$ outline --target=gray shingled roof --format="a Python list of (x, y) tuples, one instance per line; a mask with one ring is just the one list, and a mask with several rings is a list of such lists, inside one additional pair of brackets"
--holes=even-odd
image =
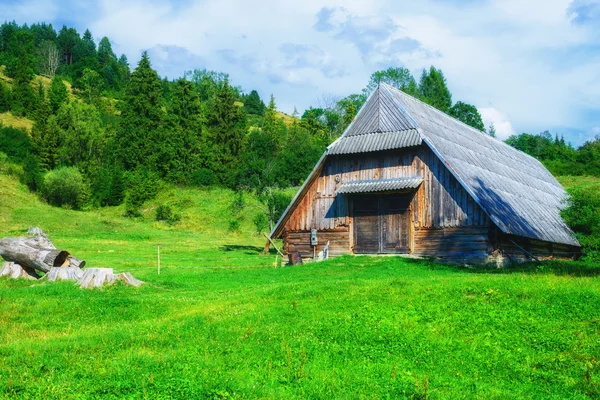
[(580, 246), (572, 232), (560, 216), (567, 194), (560, 184), (538, 160), (453, 118), (438, 110), (386, 84), (381, 84), (361, 109), (352, 123), (340, 138), (330, 145), (278, 222), (271, 233), (271, 238), (279, 235), (285, 222), (307, 187), (317, 176), (328, 155), (335, 154), (348, 154), (395, 149), (417, 145), (423, 142), (441, 159), (450, 171), (499, 228), (505, 233), (550, 242)]
[(397, 112), (408, 114), (414, 119), (425, 142), (445, 163), (450, 171), (473, 197), (496, 225), (505, 233), (546, 241), (580, 246), (572, 232), (560, 216), (567, 194), (560, 184), (538, 160), (449, 116), (442, 112), (388, 85), (382, 83), (378, 90), (390, 93), (397, 102)]
[(417, 188), (424, 180), (420, 177), (412, 177), (410, 178), (380, 179), (381, 180), (361, 180), (344, 183), (339, 187), (337, 193), (347, 194), (380, 192), (400, 190)]
[(341, 137), (329, 146), (327, 154), (350, 154), (385, 150), (422, 145), (422, 140), (415, 122), (408, 114), (397, 112), (397, 105), (391, 93), (377, 89), (369, 98), (348, 128)]

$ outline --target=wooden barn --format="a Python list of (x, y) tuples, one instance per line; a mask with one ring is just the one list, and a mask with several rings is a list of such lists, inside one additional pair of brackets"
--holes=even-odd
[[(381, 84), (370, 97), (342, 136), (329, 146), (270, 234), (270, 238), (284, 238), (284, 252), (298, 254), (306, 260), (329, 244), (329, 256), (348, 254), (405, 254), (436, 258), (451, 262), (472, 263), (519, 261), (535, 258), (572, 258), (580, 252), (580, 245), (560, 215), (566, 196), (565, 190), (538, 160), (507, 145), (386, 84)], [(311, 232), (316, 235), (317, 246), (311, 245)]]

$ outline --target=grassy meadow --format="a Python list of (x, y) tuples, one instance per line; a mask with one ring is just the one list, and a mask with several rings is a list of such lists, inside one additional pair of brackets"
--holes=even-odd
[[(46, 206), (12, 178), (0, 175), (0, 236), (24, 234), (29, 226), (40, 226), (57, 245), (88, 261), (88, 267), (113, 267), (117, 272), (128, 271), (148, 283), (139, 289), (119, 285), (95, 290), (80, 290), (71, 283), (49, 283), (0, 279), (0, 398), (90, 398), (139, 399), (242, 398), (571, 399), (600, 398), (600, 266), (574, 262), (496, 270), (477, 270), (393, 257), (347, 257), (296, 267), (274, 268), (275, 254), (261, 254), (265, 239), (253, 232), (252, 215), (259, 211), (257, 201), (248, 196), (238, 232), (228, 232), (234, 193), (222, 189), (204, 190), (167, 188), (145, 208), (141, 219), (123, 219), (121, 207), (79, 212)], [(174, 227), (153, 220), (154, 209), (160, 204), (171, 204), (183, 217)], [(161, 275), (156, 270), (156, 245), (161, 245)], [(584, 184), (573, 178), (570, 184)]]

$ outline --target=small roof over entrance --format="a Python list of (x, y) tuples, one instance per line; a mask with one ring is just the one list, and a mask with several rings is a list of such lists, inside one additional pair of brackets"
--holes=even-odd
[(420, 177), (416, 176), (414, 177), (374, 180), (361, 180), (344, 183), (341, 185), (337, 192), (344, 194), (366, 193), (395, 191), (399, 190), (416, 189), (424, 180)]

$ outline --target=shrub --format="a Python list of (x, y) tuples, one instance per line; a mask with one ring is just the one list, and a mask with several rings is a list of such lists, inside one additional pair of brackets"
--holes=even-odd
[(44, 181), (42, 189), (43, 195), (50, 204), (57, 206), (67, 206), (76, 209), (81, 209), (87, 200), (89, 195), (89, 189), (80, 172), (76, 167), (62, 167), (49, 172), (44, 177)]
[(169, 205), (160, 205), (156, 210), (155, 217), (156, 221), (162, 221), (166, 222), (171, 225), (176, 223), (180, 221), (181, 217), (179, 214), (175, 213)]
[(135, 217), (140, 215), (140, 209), (145, 201), (152, 199), (156, 196), (160, 188), (160, 182), (157, 174), (144, 167), (140, 167), (129, 173), (127, 178), (127, 192), (125, 204), (125, 216)]
[(268, 221), (267, 216), (263, 213), (257, 213), (253, 219), (254, 224), (256, 229), (256, 234), (260, 234), (268, 228)]
[(216, 178), (213, 172), (209, 169), (205, 168), (202, 168), (195, 171), (192, 175), (192, 181), (194, 185), (202, 187), (211, 186), (216, 184)]
[(228, 231), (231, 232), (239, 232), (241, 227), (241, 224), (239, 219), (234, 218), (229, 221), (228, 227)]
[(570, 199), (568, 207), (561, 213), (567, 223), (576, 234), (585, 254), (584, 259), (587, 261), (600, 262), (600, 197), (596, 186), (591, 188), (578, 188), (570, 190)]

